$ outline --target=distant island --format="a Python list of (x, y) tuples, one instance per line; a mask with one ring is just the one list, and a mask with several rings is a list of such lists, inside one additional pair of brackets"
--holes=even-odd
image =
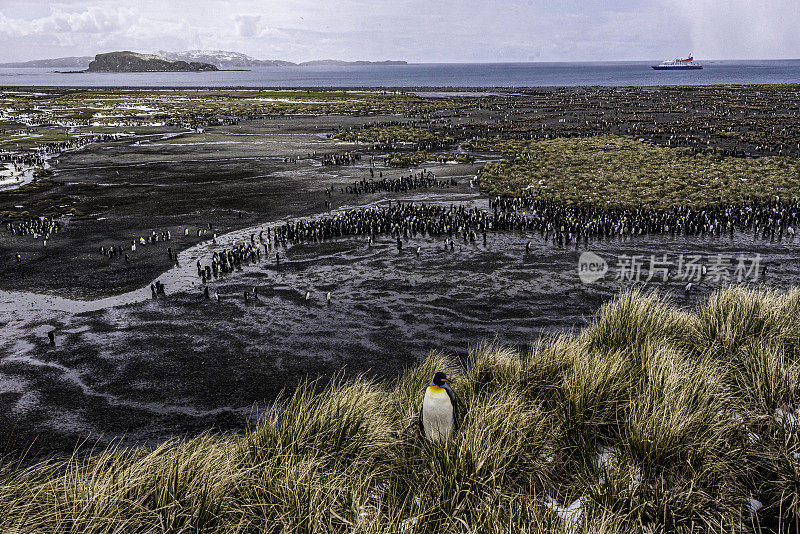
[(407, 61), (346, 61), (329, 59), (315, 60), (298, 63), (281, 60), (260, 60), (238, 52), (193, 50), (182, 52), (171, 52), (163, 51), (157, 51), (157, 55), (173, 60), (204, 62), (210, 63), (220, 68), (266, 66), (343, 66), (384, 65), (407, 65)]
[(90, 56), (81, 56), (79, 57), (66, 57), (50, 59), (46, 59), (18, 62), (0, 63), (0, 68), (87, 68), (89, 64), (94, 58)]
[[(330, 59), (315, 60), (298, 63), (275, 59), (256, 59), (243, 53), (217, 50), (192, 50), (181, 52), (171, 52), (160, 50), (153, 55), (130, 52), (113, 52), (96, 56), (67, 57), (19, 62), (0, 63), (0, 68), (87, 68), (93, 72), (141, 72), (164, 71), (195, 71), (182, 65), (205, 64), (216, 67), (215, 69), (203, 68), (197, 70), (211, 70), (256, 67), (285, 67), (326, 66), (407, 65), (407, 61), (346, 61)], [(100, 57), (114, 55), (129, 54), (136, 57), (119, 57), (119, 68), (128, 68), (137, 65), (134, 70), (112, 70), (115, 60), (103, 58), (95, 68), (90, 68)], [(173, 65), (167, 67), (165, 63), (159, 63), (155, 60), (162, 62), (179, 62), (182, 68), (177, 68)]]
[(186, 72), (215, 71), (220, 70), (214, 65), (209, 63), (172, 60), (156, 55), (143, 54), (127, 51), (100, 54), (96, 55), (94, 60), (90, 63), (86, 72)]

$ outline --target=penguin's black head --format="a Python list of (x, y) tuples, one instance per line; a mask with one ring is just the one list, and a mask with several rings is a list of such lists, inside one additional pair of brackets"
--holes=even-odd
[(445, 373), (441, 372), (438, 372), (434, 375), (432, 383), (440, 387), (442, 387), (448, 380)]

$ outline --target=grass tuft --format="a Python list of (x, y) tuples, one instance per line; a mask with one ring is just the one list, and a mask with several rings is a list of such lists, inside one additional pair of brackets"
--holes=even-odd
[[(797, 321), (800, 291), (781, 293), (731, 288), (720, 291), (691, 311), (676, 310), (660, 295), (629, 290), (604, 306), (581, 332), (542, 339), (523, 352), (494, 342), (477, 345), (462, 363), (436, 351), (394, 380), (382, 383), (362, 377), (305, 383), (266, 408), (252, 428), (242, 435), (204, 434), (189, 440), (165, 443), (152, 450), (113, 447), (31, 465), (6, 459), (0, 461), (0, 532), (392, 532), (710, 532), (797, 532), (800, 519), (800, 328)], [(424, 389), (436, 370), (449, 374), (463, 415), (459, 432), (443, 443), (430, 443), (419, 435), (416, 420)]]

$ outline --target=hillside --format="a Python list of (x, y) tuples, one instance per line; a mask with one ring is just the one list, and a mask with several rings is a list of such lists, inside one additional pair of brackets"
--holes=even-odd
[(179, 52), (157, 51), (158, 55), (171, 60), (190, 62), (202, 62), (212, 64), (220, 68), (265, 66), (293, 66), (297, 64), (291, 62), (279, 60), (259, 60), (245, 54), (236, 52), (218, 51), (190, 50), (191, 51)]
[(90, 63), (93, 59), (91, 56), (82, 56), (78, 57), (68, 57), (36, 60), (20, 62), (0, 63), (0, 68), (87, 68)]
[[(78, 453), (71, 459), (21, 467), (9, 459), (0, 464), (0, 530), (7, 532), (462, 532), (593, 533), (798, 532), (800, 496), (800, 383), (800, 290), (779, 293), (727, 288), (690, 311), (678, 309), (656, 296), (629, 291), (603, 306), (583, 331), (543, 340), (524, 352), (492, 344), (477, 347), (462, 364), (437, 352), (393, 381), (379, 384), (366, 378), (300, 386), (294, 393), (259, 412), (258, 422), (245, 435), (204, 434), (191, 440), (162, 444), (159, 448)], [(425, 387), (436, 370), (448, 372), (464, 415), (459, 431), (446, 443), (429, 443), (418, 436), (416, 417)]]
[(242, 53), (236, 52), (215, 50), (211, 51), (201, 50), (193, 50), (181, 52), (162, 51), (158, 51), (158, 55), (173, 60), (178, 60), (190, 62), (206, 62), (221, 68), (244, 67), (316, 66), (351, 66), (374, 65), (406, 65), (406, 61), (346, 61), (330, 59), (315, 60), (298, 63), (281, 60), (261, 60)]
[(140, 54), (128, 51), (97, 54), (94, 60), (90, 63), (87, 72), (179, 72), (202, 71), (217, 71), (217, 67), (209, 63), (177, 61), (171, 60), (155, 55)]
[(178, 52), (159, 50), (155, 55), (130, 52), (112, 52), (95, 56), (54, 58), (19, 62), (0, 63), (0, 68), (88, 68), (94, 72), (140, 72), (163, 71), (196, 71), (251, 67), (321, 66), (407, 65), (406, 61), (346, 61), (330, 59), (314, 60), (298, 63), (277, 59), (263, 60), (238, 52), (215, 50), (193, 50)]

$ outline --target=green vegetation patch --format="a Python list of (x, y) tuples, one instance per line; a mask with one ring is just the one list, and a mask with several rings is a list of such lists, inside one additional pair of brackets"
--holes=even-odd
[(481, 173), (482, 187), (492, 195), (514, 195), (527, 194), (563, 202), (613, 207), (627, 207), (646, 205), (655, 207), (696, 206), (724, 202), (741, 202), (750, 197), (796, 197), (800, 188), (800, 159), (776, 156), (752, 158), (721, 157), (710, 153), (693, 154), (690, 150), (653, 145), (628, 138), (613, 136), (535, 140), (479, 140), (471, 143), (470, 149), (498, 151), (509, 157), (508, 161), (487, 164)]
[(20, 133), (10, 130), (5, 133), (0, 133), (0, 149), (10, 151), (30, 151), (41, 145), (66, 141), (80, 136), (67, 133), (63, 128), (36, 127), (38, 128), (28, 128), (25, 133)]
[(192, 124), (203, 124), (219, 116), (235, 116), (268, 114), (352, 114), (385, 113), (419, 114), (437, 110), (463, 108), (469, 105), (469, 99), (421, 97), (412, 93), (397, 92), (337, 91), (204, 90), (137, 89), (89, 89), (85, 90), (44, 90), (51, 97), (43, 100), (33, 100), (22, 95), (8, 95), (0, 109), (9, 115), (6, 120), (35, 117), (35, 122), (42, 123), (50, 121), (63, 124), (78, 125), (123, 123), (132, 125), (162, 122), (173, 125)]
[(417, 151), (408, 153), (392, 153), (386, 156), (385, 161), (386, 166), (397, 167), (413, 167), (427, 162), (444, 163), (454, 162), (455, 163), (466, 163), (472, 160), (467, 154), (434, 154), (424, 151)]

